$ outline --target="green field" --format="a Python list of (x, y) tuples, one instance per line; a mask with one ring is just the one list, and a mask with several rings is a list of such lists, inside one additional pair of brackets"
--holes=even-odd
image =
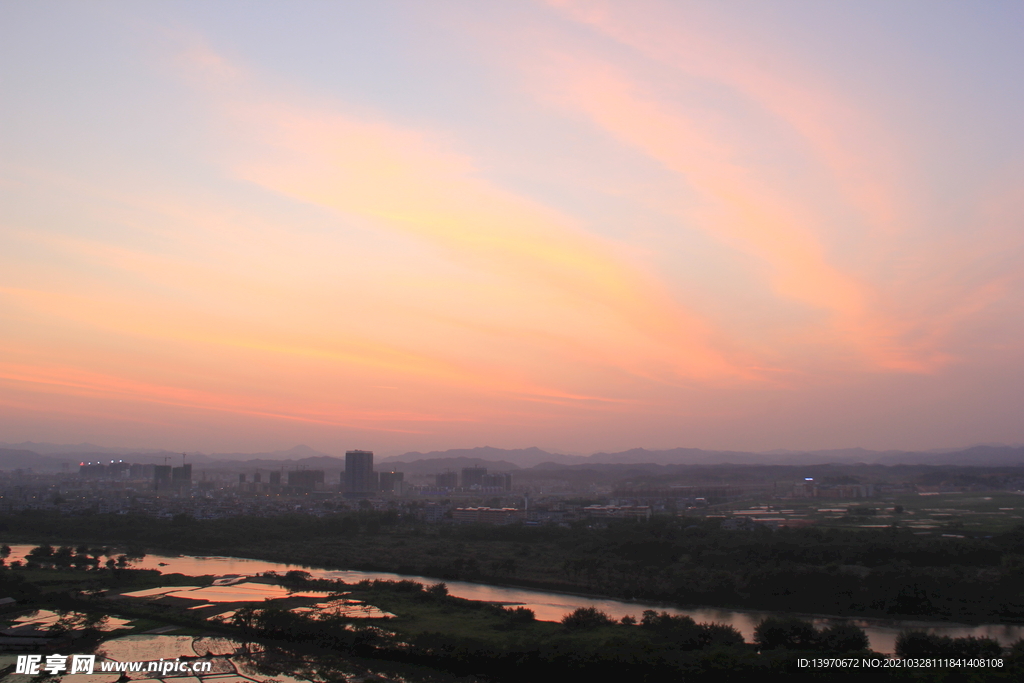
[(707, 517), (723, 519), (749, 517), (755, 521), (778, 520), (782, 525), (811, 524), (828, 528), (883, 528), (895, 525), (922, 535), (952, 535), (983, 536), (1007, 532), (1024, 523), (1024, 495), (1013, 492), (995, 492), (890, 494), (868, 499), (839, 499), (815, 498), (747, 500), (739, 503), (719, 505), (708, 511)]

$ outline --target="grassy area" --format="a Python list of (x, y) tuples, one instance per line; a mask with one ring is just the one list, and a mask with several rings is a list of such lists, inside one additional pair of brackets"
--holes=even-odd
[(18, 576), (40, 588), (42, 593), (59, 593), (74, 590), (84, 591), (101, 589), (136, 590), (166, 586), (193, 585), (206, 585), (212, 582), (215, 577), (209, 576), (187, 576), (180, 574), (162, 574), (155, 570), (132, 570), (112, 572), (104, 571), (52, 568), (21, 568), (13, 571)]
[[(163, 575), (153, 570), (90, 570), (54, 568), (23, 568), (15, 570), (4, 570), (0, 576), (0, 592), (18, 592), (18, 609), (5, 612), (0, 621), (10, 626), (15, 618), (32, 612), (37, 609), (86, 613), (98, 613), (127, 620), (126, 627), (110, 631), (102, 637), (117, 637), (140, 633), (171, 624), (164, 615), (136, 609), (129, 603), (107, 600), (106, 594), (168, 586), (209, 584), (215, 577), (191, 577), (178, 574)], [(202, 632), (193, 625), (195, 633)]]
[[(1018, 507), (1024, 497), (1006, 493), (897, 496), (850, 501), (827, 499), (770, 500), (752, 508), (750, 502), (708, 512), (709, 519), (658, 515), (645, 522), (580, 523), (572, 528), (426, 525), (384, 513), (354, 513), (324, 517), (293, 515), (264, 518), (239, 517), (214, 520), (159, 520), (138, 516), (103, 516), (100, 522), (76, 525), (76, 520), (51, 515), (7, 516), (8, 530), (18, 521), (19, 535), (35, 534), (35, 541), (146, 544), (147, 551), (228, 555), (327, 568), (384, 571), (435, 577), (440, 580), (470, 580), (669, 603), (841, 615), (1019, 622), (1024, 616), (1024, 593), (1019, 586), (1024, 564), (1024, 528), (997, 536), (996, 530), (1016, 527)], [(772, 530), (751, 523), (746, 531), (728, 529), (726, 523), (746, 517), (800, 522), (808, 527)]]
[(402, 592), (391, 589), (368, 589), (354, 586), (349, 597), (371, 604), (397, 615), (383, 624), (387, 629), (410, 635), (425, 633), (438, 633), (463, 638), (493, 638), (507, 639), (511, 633), (521, 637), (532, 638), (550, 637), (562, 630), (560, 625), (550, 622), (514, 622), (510, 617), (486, 603), (449, 597), (441, 601), (424, 599), (424, 594)]

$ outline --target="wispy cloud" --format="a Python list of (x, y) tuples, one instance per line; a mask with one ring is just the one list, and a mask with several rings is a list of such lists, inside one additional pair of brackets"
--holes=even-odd
[[(286, 98), (262, 95), (241, 101), (228, 99), (217, 104), (235, 122), (237, 134), (244, 139), (248, 158), (230, 161), (239, 176), (275, 192), (347, 215), (371, 220), (378, 229), (411, 235), (443, 250), (447, 257), (471, 268), (503, 275), (512, 287), (547, 289), (549, 299), (570, 298), (615, 321), (604, 342), (631, 337), (635, 361), (627, 361), (640, 373), (647, 358), (681, 378), (709, 379), (751, 375), (724, 350), (710, 323), (677, 304), (665, 288), (615, 253), (615, 245), (592, 235), (572, 217), (489, 182), (465, 153), (456, 151), (443, 134), (370, 119), (323, 105), (282, 104)], [(550, 302), (521, 300), (519, 307), (546, 306)]]

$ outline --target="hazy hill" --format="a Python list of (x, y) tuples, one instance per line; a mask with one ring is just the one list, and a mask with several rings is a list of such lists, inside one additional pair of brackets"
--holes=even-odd
[(637, 448), (626, 451), (614, 453), (597, 453), (589, 457), (589, 461), (593, 463), (617, 464), (621, 463), (638, 464), (642, 463), (665, 464), (717, 464), (721, 463), (744, 464), (763, 463), (767, 460), (764, 455), (744, 452), (722, 451), (710, 451), (699, 449), (687, 448), (653, 451), (641, 448)]
[[(480, 465), (496, 472), (535, 468), (550, 469), (612, 465), (788, 465), (849, 464), (993, 466), (1024, 466), (1024, 446), (997, 445), (920, 452), (902, 451), (874, 451), (858, 448), (806, 451), (779, 450), (761, 453), (680, 448), (661, 450), (638, 448), (617, 452), (599, 452), (587, 457), (551, 453), (538, 448), (506, 449), (487, 447), (426, 452), (410, 452), (396, 457), (375, 459), (375, 467), (378, 471), (394, 469), (413, 474), (430, 474)], [(88, 444), (66, 445), (26, 442), (44, 449), (0, 447), (0, 470), (31, 469), (41, 472), (61, 471), (65, 465), (74, 471), (80, 461), (105, 461), (109, 459), (122, 459), (128, 462), (181, 465), (181, 454), (151, 449), (108, 449)], [(185, 460), (201, 470), (280, 469), (321, 469), (331, 472), (344, 470), (344, 458), (322, 453), (303, 444), (286, 450), (257, 453), (188, 453)]]
[(411, 462), (404, 462), (393, 460), (386, 460), (375, 464), (375, 470), (380, 471), (386, 471), (392, 469), (411, 475), (429, 475), (443, 472), (447, 470), (459, 472), (466, 467), (485, 467), (491, 472), (505, 472), (519, 470), (519, 466), (513, 462), (501, 460), (487, 460), (482, 458), (462, 457), (440, 457), (438, 458), (427, 458)]
[(145, 453), (163, 453), (162, 449), (134, 448), (104, 447), (88, 443), (74, 444), (57, 444), (27, 441), (16, 444), (0, 442), (0, 448), (16, 449), (29, 451), (43, 455), (65, 455), (78, 456), (83, 454), (98, 455), (117, 455)]
[(985, 445), (947, 452), (890, 452), (879, 458), (877, 462), (888, 464), (914, 464), (955, 465), (1024, 466), (1024, 447), (1004, 446), (991, 446)]
[(562, 464), (575, 464), (586, 462), (586, 456), (573, 456), (549, 453), (536, 447), (521, 449), (504, 449), (489, 447), (479, 447), (468, 449), (452, 449), (444, 451), (434, 451), (426, 453), (418, 452), (411, 452), (385, 459), (380, 460), (380, 464), (390, 464), (396, 460), (405, 463), (423, 460), (433, 460), (447, 458), (458, 458), (475, 459), (483, 461), (503, 461), (514, 464), (519, 467), (531, 467), (544, 462), (554, 462)]
[(0, 470), (31, 469), (38, 472), (51, 471), (60, 471), (64, 463), (70, 461), (65, 458), (58, 459), (45, 456), (33, 451), (21, 449), (0, 448)]
[(211, 461), (217, 462), (226, 461), (247, 461), (260, 459), (271, 460), (293, 461), (318, 457), (322, 457), (335, 459), (335, 456), (317, 451), (305, 445), (298, 445), (290, 449), (270, 452), (246, 453), (212, 453), (205, 456)]
[[(319, 455), (297, 459), (278, 459), (266, 457), (258, 457), (245, 460), (212, 460), (202, 465), (203, 469), (210, 470), (222, 469), (235, 471), (283, 469), (287, 471), (303, 469), (308, 470), (323, 470), (327, 472), (345, 470), (345, 459), (327, 455)], [(271, 454), (256, 454), (260, 455), (273, 455)]]

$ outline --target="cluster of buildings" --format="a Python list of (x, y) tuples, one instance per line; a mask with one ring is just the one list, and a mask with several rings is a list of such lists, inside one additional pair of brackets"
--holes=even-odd
[(468, 467), (461, 470), (461, 476), (456, 472), (449, 470), (435, 475), (435, 487), (437, 491), (446, 492), (454, 492), (459, 491), (501, 494), (512, 490), (512, 474), (507, 472), (495, 473), (489, 473), (486, 467)]
[(103, 487), (132, 482), (136, 489), (143, 488), (158, 492), (182, 494), (192, 491), (205, 492), (230, 488), (242, 494), (295, 495), (316, 493), (333, 494), (338, 493), (347, 498), (365, 499), (380, 496), (402, 496), (412, 494), (428, 496), (458, 493), (504, 495), (512, 492), (512, 474), (505, 472), (490, 472), (484, 467), (466, 467), (459, 472), (447, 471), (434, 476), (434, 485), (410, 486), (403, 472), (394, 470), (378, 471), (374, 468), (374, 453), (366, 450), (350, 450), (345, 453), (345, 467), (338, 478), (329, 482), (326, 471), (319, 469), (298, 469), (287, 471), (282, 469), (237, 471), (229, 476), (238, 478), (225, 481), (220, 474), (208, 480), (205, 471), (197, 482), (194, 477), (193, 464), (182, 462), (181, 466), (129, 463), (119, 460), (107, 462), (80, 462), (79, 476)]
[(875, 487), (870, 484), (820, 484), (814, 479), (809, 477), (793, 485), (791, 496), (795, 498), (819, 498), (854, 499), (871, 498), (875, 497)]
[(110, 460), (110, 462), (81, 462), (79, 466), (79, 475), (85, 478), (115, 481), (131, 481), (150, 480), (154, 491), (181, 491), (190, 489), (192, 481), (192, 465), (184, 463), (179, 468), (168, 465), (129, 463), (120, 460)]
[(464, 524), (468, 523), (483, 524), (504, 525), (519, 521), (526, 521), (527, 513), (525, 509), (506, 507), (502, 508), (480, 507), (462, 507), (452, 510), (452, 518), (454, 522)]
[[(927, 493), (950, 491), (951, 484), (892, 483), (862, 484), (850, 477), (800, 480), (675, 484), (668, 482), (611, 482), (583, 491), (537, 493), (546, 489), (526, 472), (517, 474), (515, 491), (512, 474), (475, 466), (431, 474), (413, 469), (413, 484), (402, 471), (375, 469), (373, 451), (351, 450), (345, 454), (343, 471), (339, 460), (324, 461), (329, 469), (255, 469), (254, 463), (220, 464), (197, 472), (194, 464), (182, 460), (180, 465), (131, 463), (120, 460), (80, 462), (77, 477), (69, 466), (61, 474), (38, 474), (21, 470), (0, 473), (0, 512), (51, 510), (69, 514), (92, 512), (210, 519), (240, 515), (267, 516), (297, 512), (322, 516), (345, 510), (388, 510), (430, 523), (481, 524), (607, 524), (614, 520), (647, 519), (656, 514), (698, 513), (709, 518), (721, 517), (723, 528), (799, 526), (814, 523), (807, 515), (787, 510), (750, 509), (729, 515), (715, 514), (742, 500), (794, 500), (787, 505), (803, 509), (814, 499), (860, 500), (900, 493)], [(980, 489), (983, 484), (969, 483), (960, 488)], [(1003, 485), (1021, 487), (1016, 478)]]

